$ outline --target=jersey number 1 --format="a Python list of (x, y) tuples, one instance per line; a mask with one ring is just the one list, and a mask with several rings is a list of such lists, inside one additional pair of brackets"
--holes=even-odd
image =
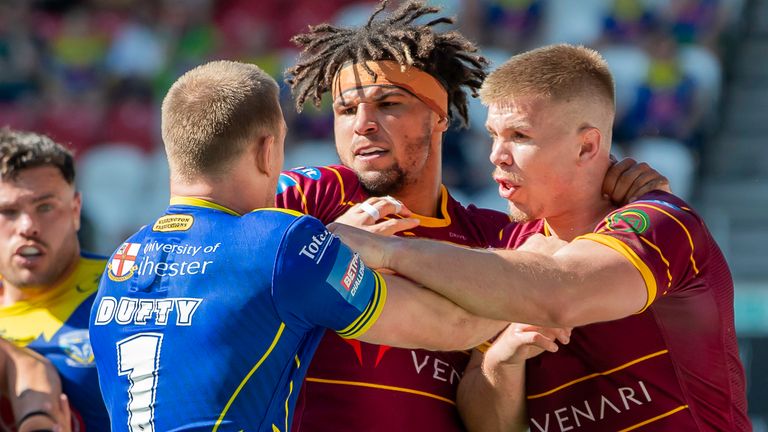
[(117, 342), (117, 351), (118, 373), (121, 376), (127, 375), (130, 384), (128, 389), (129, 401), (127, 406), (128, 416), (128, 424), (130, 432), (154, 432), (154, 405), (158, 378), (159, 358), (163, 335), (158, 333), (140, 333)]

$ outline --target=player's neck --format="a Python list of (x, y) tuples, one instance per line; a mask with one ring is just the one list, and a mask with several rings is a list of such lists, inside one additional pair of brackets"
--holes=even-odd
[(420, 216), (434, 218), (446, 215), (441, 215), (442, 160), (440, 135), (433, 137), (432, 147), (429, 157), (421, 171), (408, 180), (406, 185), (397, 193), (392, 195), (399, 200), (412, 212)]
[(268, 193), (267, 182), (254, 179), (252, 174), (250, 179), (236, 180), (234, 175), (227, 179), (201, 179), (191, 182), (178, 182), (172, 180), (170, 191), (172, 197), (191, 197), (203, 199), (225, 207), (241, 215), (248, 213), (256, 209), (274, 205), (274, 193)]
[(440, 217), (441, 189), (440, 175), (431, 177), (425, 175), (415, 183), (404, 187), (404, 189), (394, 196), (403, 203), (412, 212), (421, 216), (430, 217)]
[(570, 205), (553, 215), (546, 218), (546, 222), (549, 227), (551, 234), (565, 241), (570, 241), (579, 236), (593, 232), (598, 223), (615, 207), (609, 200), (605, 199), (600, 195), (596, 195), (590, 199), (580, 200), (571, 200)]

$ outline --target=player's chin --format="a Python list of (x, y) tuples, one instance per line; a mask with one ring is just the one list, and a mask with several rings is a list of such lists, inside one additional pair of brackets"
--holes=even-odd
[(511, 219), (516, 222), (527, 222), (536, 219), (535, 215), (531, 212), (524, 208), (512, 202), (508, 202), (508, 213)]
[(399, 190), (400, 182), (396, 172), (389, 172), (374, 171), (370, 172), (358, 172), (358, 177), (365, 190), (374, 196), (392, 195)]

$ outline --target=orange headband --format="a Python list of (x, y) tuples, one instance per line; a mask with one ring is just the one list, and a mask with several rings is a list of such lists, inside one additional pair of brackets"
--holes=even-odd
[(405, 70), (401, 70), (401, 65), (396, 62), (384, 60), (385, 61), (369, 61), (365, 63), (377, 75), (375, 80), (361, 64), (352, 64), (341, 69), (333, 80), (332, 93), (334, 100), (345, 91), (370, 85), (388, 84), (403, 88), (414, 95), (442, 117), (447, 117), (448, 107), (448, 98), (446, 90), (433, 76), (415, 67), (404, 66)]

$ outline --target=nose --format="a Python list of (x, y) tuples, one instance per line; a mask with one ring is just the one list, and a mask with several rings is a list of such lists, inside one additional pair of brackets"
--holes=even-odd
[(375, 114), (375, 108), (372, 104), (362, 103), (357, 106), (355, 121), (355, 133), (359, 135), (368, 135), (378, 131), (378, 125)]
[(496, 166), (507, 166), (513, 164), (513, 160), (512, 155), (508, 148), (504, 144), (503, 140), (497, 138), (494, 139), (489, 159), (492, 164)]
[(32, 215), (23, 211), (19, 216), (17, 220), (18, 231), (22, 236), (27, 237), (36, 237), (40, 234), (40, 229), (39, 224), (36, 218)]

